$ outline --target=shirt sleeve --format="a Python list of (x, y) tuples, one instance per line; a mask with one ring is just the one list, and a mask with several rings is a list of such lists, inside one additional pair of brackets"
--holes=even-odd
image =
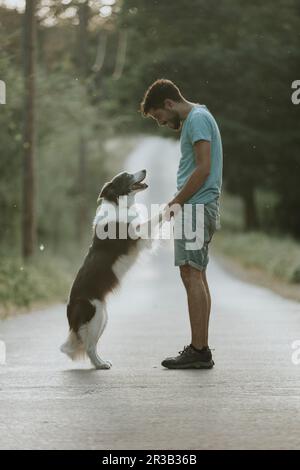
[(189, 128), (188, 132), (190, 139), (192, 143), (193, 144), (198, 141), (203, 140), (211, 142), (212, 138), (212, 131), (211, 124), (207, 116), (202, 114), (194, 114), (196, 115), (192, 116), (189, 124)]

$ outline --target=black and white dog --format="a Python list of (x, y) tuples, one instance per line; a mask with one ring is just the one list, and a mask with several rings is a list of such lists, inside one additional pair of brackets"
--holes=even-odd
[[(163, 217), (161, 212), (154, 218), (139, 224), (139, 216), (134, 204), (135, 194), (149, 187), (144, 182), (146, 175), (146, 169), (133, 174), (124, 172), (119, 174), (103, 186), (98, 199), (100, 203), (97, 210), (93, 226), (93, 241), (72, 286), (67, 307), (67, 315), (70, 329), (68, 339), (61, 347), (61, 351), (74, 360), (86, 354), (97, 369), (107, 369), (111, 368), (111, 363), (100, 358), (97, 352), (97, 344), (106, 326), (107, 319), (106, 296), (118, 286), (123, 276), (134, 263), (141, 251), (145, 248), (150, 248), (152, 244), (151, 238), (141, 237), (142, 229), (149, 228), (161, 224)], [(114, 236), (105, 237), (110, 228)], [(133, 218), (136, 225), (130, 224)]]

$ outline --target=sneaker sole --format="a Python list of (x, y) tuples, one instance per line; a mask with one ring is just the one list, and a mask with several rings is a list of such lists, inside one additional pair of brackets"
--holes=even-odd
[(213, 360), (209, 362), (195, 362), (187, 364), (180, 364), (182, 365), (176, 364), (171, 364), (165, 365), (162, 363), (161, 365), (166, 368), (171, 369), (211, 369), (213, 368), (215, 364)]

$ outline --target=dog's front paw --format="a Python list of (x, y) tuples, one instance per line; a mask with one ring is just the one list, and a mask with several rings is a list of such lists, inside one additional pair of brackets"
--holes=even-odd
[(103, 360), (97, 364), (95, 364), (96, 369), (100, 369), (98, 370), (105, 369), (110, 369), (112, 367), (112, 363), (110, 361), (106, 360), (106, 361)]

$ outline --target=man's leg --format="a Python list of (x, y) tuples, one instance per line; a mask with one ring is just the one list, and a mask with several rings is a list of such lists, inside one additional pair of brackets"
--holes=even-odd
[(211, 308), (211, 297), (209, 288), (206, 275), (206, 270), (204, 270), (203, 272), (202, 270), (203, 281), (206, 288), (206, 290), (208, 301), (208, 315), (206, 333), (206, 343), (208, 343), (209, 322), (210, 318)]
[(188, 305), (191, 329), (191, 344), (197, 349), (201, 349), (208, 346), (208, 330), (210, 307), (210, 303), (211, 303), (209, 291), (205, 274), (205, 271), (201, 271), (188, 265), (180, 266), (180, 274), (187, 293)]
[(184, 265), (180, 267), (180, 272), (187, 294), (191, 331), (191, 345), (187, 346), (175, 357), (169, 357), (162, 361), (163, 366), (170, 369), (185, 369), (189, 368), (204, 369), (210, 369), (215, 365), (207, 342), (208, 334), (209, 307), (210, 305), (209, 292), (204, 279), (204, 272), (187, 265)]

